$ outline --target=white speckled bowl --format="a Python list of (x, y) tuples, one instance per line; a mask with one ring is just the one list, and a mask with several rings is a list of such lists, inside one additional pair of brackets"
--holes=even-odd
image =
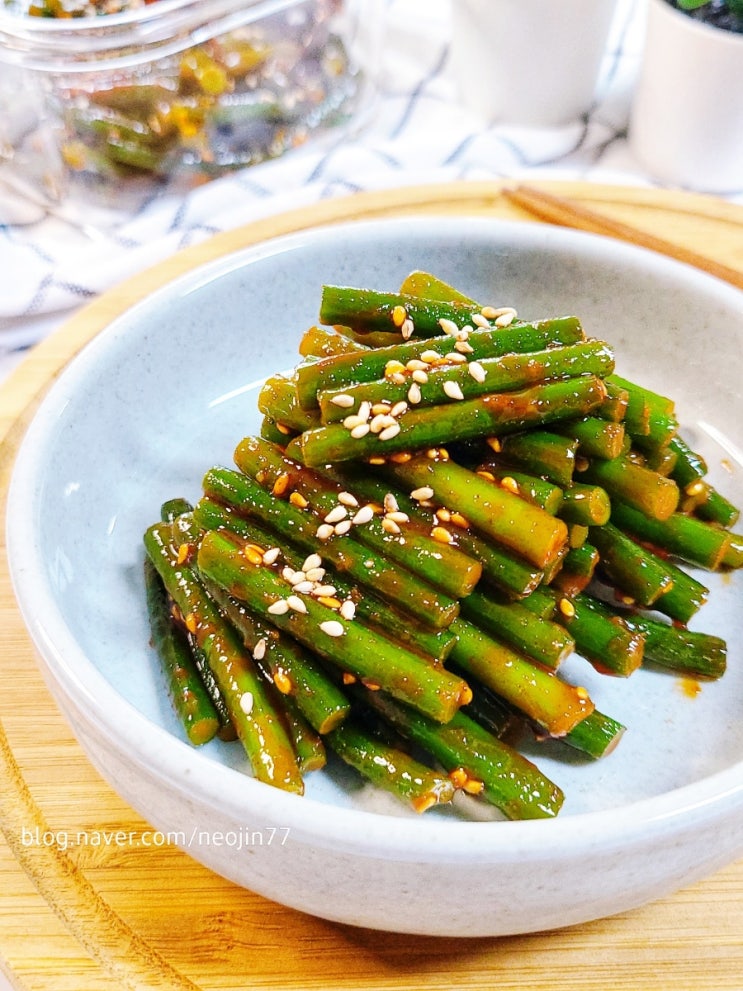
[(141, 584), (142, 534), (169, 496), (198, 497), (202, 473), (214, 463), (229, 463), (236, 441), (257, 429), (256, 391), (265, 374), (294, 365), (299, 334), (315, 320), (323, 281), (393, 289), (412, 268), (428, 268), (485, 302), (514, 304), (525, 318), (577, 312), (589, 332), (615, 344), (620, 372), (675, 396), (687, 438), (709, 458), (712, 480), (743, 505), (741, 370), (743, 294), (684, 266), (608, 240), (546, 227), (489, 220), (434, 218), (353, 224), (294, 235), (237, 253), (176, 280), (118, 318), (76, 358), (55, 384), (29, 429), (15, 466), (8, 506), (8, 544), (14, 585), (50, 688), (94, 765), (141, 814), (210, 868), (272, 899), (321, 916), (363, 926), (424, 934), (501, 935), (560, 927), (628, 909), (695, 881), (743, 854), (743, 616), (740, 581), (711, 576), (712, 597), (694, 626), (729, 638), (729, 671), (690, 699), (673, 676), (643, 669), (626, 682), (599, 676), (576, 658), (567, 669), (589, 688), (598, 706), (630, 726), (616, 753), (599, 763), (560, 760), (550, 748), (535, 751), (540, 764), (568, 793), (564, 810), (556, 820), (527, 822), (465, 821), (455, 813), (409, 815), (336, 770), (314, 774), (304, 799), (266, 787), (245, 774), (240, 747), (215, 743), (197, 751), (184, 742), (170, 709), (149, 637)]

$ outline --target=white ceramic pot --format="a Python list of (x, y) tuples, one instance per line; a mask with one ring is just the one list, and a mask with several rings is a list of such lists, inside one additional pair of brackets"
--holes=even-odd
[(721, 193), (743, 189), (743, 35), (708, 26), (671, 7), (665, 0), (649, 0), (645, 51), (631, 111), (629, 139), (632, 150), (639, 162), (660, 180), (696, 190)]
[(461, 97), (465, 104), (492, 121), (538, 126), (558, 126), (573, 120), (588, 110), (593, 100), (617, 0), (491, 0), (455, 0), (452, 6), (452, 70)]

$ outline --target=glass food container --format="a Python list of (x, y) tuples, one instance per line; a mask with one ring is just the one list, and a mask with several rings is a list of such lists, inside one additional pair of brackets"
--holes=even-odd
[[(179, 176), (193, 182), (274, 157), (321, 133), (361, 120), (372, 104), (382, 19), (377, 8), (381, 0), (4, 0), (0, 0), (0, 59), (6, 100), (13, 99), (14, 115), (0, 97), (0, 157), (8, 165), (14, 158), (28, 176), (27, 163), (42, 154), (44, 194), (52, 200), (63, 198), (73, 183), (108, 197), (120, 198), (131, 184)], [(39, 111), (19, 121), (16, 101), (19, 93), (37, 92)], [(3, 123), (13, 119), (12, 133), (3, 134)]]

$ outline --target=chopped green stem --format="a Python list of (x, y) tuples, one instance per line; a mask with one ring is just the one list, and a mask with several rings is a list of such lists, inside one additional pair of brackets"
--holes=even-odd
[(652, 519), (636, 508), (620, 500), (614, 500), (612, 507), (612, 522), (638, 539), (651, 544), (687, 562), (712, 570), (719, 568), (731, 542), (730, 533), (713, 524), (676, 512), (664, 520)]
[(282, 424), (277, 424), (271, 417), (264, 416), (261, 420), (260, 429), (259, 433), (261, 438), (271, 443), (281, 447), (285, 446), (300, 432), (294, 431)]
[(266, 380), (259, 393), (258, 400), (258, 408), (261, 413), (269, 417), (277, 423), (287, 427), (294, 431), (300, 432), (320, 426), (320, 418), (316, 411), (303, 410), (298, 403), (295, 382), (283, 375), (273, 375)]
[(281, 699), (288, 731), (293, 743), (300, 771), (304, 773), (322, 769), (327, 763), (326, 749), (321, 736), (305, 717), (298, 703), (298, 699), (293, 696), (282, 696)]
[(299, 346), (299, 354), (308, 358), (319, 358), (330, 357), (338, 354), (351, 353), (366, 350), (366, 347), (338, 329), (313, 325), (304, 333)]
[(490, 459), (477, 467), (477, 473), (486, 479), (499, 482), (501, 486), (529, 502), (540, 507), (552, 515), (562, 515), (560, 511), (563, 503), (563, 490), (549, 481), (521, 471), (513, 471)]
[(213, 601), (206, 592), (197, 570), (190, 563), (179, 563), (177, 552), (171, 542), (170, 524), (160, 523), (150, 527), (144, 536), (145, 547), (169, 594), (180, 610), (188, 629), (192, 631), (212, 670), (229, 709), (233, 723), (257, 779), (289, 791), (302, 793), (303, 784), (292, 742), (287, 733), (283, 719), (272, 697), (272, 692), (233, 629), (225, 622)]
[[(339, 611), (321, 603), (310, 595), (297, 596), (292, 587), (272, 566), (254, 563), (243, 554), (240, 539), (221, 531), (208, 531), (202, 540), (198, 560), (200, 570), (209, 578), (252, 609), (267, 614), (275, 625), (336, 666), (341, 672), (352, 675), (370, 687), (380, 687), (439, 721), (447, 721), (470, 694), (465, 682), (444, 669), (393, 643), (381, 635), (353, 620), (345, 619)], [(296, 608), (292, 603), (299, 598), (303, 608)]]
[(186, 499), (182, 497), (176, 497), (166, 501), (161, 505), (160, 516), (161, 521), (166, 522), (173, 522), (178, 517), (184, 514), (191, 512), (193, 508), (192, 504)]
[(505, 645), (484, 633), (472, 623), (464, 619), (456, 619), (454, 626), (459, 639), (451, 655), (451, 661), (468, 676), (479, 681), (537, 723), (550, 734), (556, 736), (563, 735), (590, 712), (594, 707), (585, 689), (570, 685), (554, 673), (529, 660)]
[(601, 526), (608, 522), (611, 514), (611, 503), (607, 492), (599, 486), (579, 482), (575, 482), (563, 490), (563, 502), (557, 514), (567, 522), (587, 526)]
[(704, 495), (702, 501), (696, 506), (696, 515), (706, 521), (717, 524), (725, 528), (733, 526), (737, 523), (741, 513), (738, 508), (709, 484), (705, 482), (700, 482), (703, 488)]
[(598, 550), (587, 542), (578, 547), (571, 548), (565, 557), (562, 567), (552, 580), (551, 586), (558, 589), (569, 597), (573, 596), (586, 589), (593, 579), (600, 557)]
[(400, 290), (402, 294), (442, 301), (462, 303), (469, 305), (477, 305), (475, 300), (465, 295), (461, 291), (432, 274), (421, 270), (417, 270), (410, 273), (401, 283)]
[(625, 439), (625, 429), (623, 424), (618, 422), (612, 422), (594, 415), (573, 421), (566, 421), (554, 426), (554, 431), (563, 436), (577, 441), (579, 454), (588, 457), (602, 458), (608, 460), (617, 457), (622, 453)]
[(677, 433), (669, 443), (669, 447), (677, 454), (677, 460), (671, 475), (682, 489), (690, 484), (703, 478), (708, 472), (708, 468), (703, 458), (691, 449), (687, 442)]
[(641, 546), (611, 523), (600, 526), (590, 527), (589, 540), (597, 549), (600, 555), (599, 570), (608, 582), (634, 601), (644, 606), (650, 606), (673, 586), (673, 576), (664, 562), (654, 554)]
[[(457, 598), (468, 594), (476, 585), (482, 572), (481, 564), (454, 546), (444, 545), (430, 536), (429, 529), (406, 517), (389, 498), (370, 518), (359, 524), (353, 523), (362, 504), (339, 483), (287, 457), (278, 448), (253, 437), (243, 439), (235, 451), (235, 461), (240, 470), (271, 491), (283, 479), (287, 479), (286, 498), (293, 492), (300, 493), (308, 511), (316, 516), (320, 525), (329, 519), (339, 524), (342, 520), (357, 540), (415, 574), (445, 595)], [(356, 504), (348, 505), (350, 495)]]
[(198, 745), (204, 744), (216, 736), (220, 727), (219, 717), (194, 661), (186, 633), (174, 620), (171, 614), (169, 597), (161, 578), (148, 556), (144, 563), (146, 597), (153, 644), (160, 660), (168, 683), (168, 691), (175, 711), (191, 743)]
[(277, 535), (292, 542), (307, 554), (318, 553), (340, 573), (383, 599), (393, 601), (399, 609), (416, 617), (425, 626), (435, 629), (445, 629), (459, 612), (457, 601), (444, 596), (407, 570), (396, 567), (372, 549), (362, 545), (349, 534), (337, 535), (320, 541), (316, 518), (306, 511), (268, 493), (255, 481), (242, 473), (224, 468), (212, 468), (204, 475), (203, 488), (206, 496), (233, 507), (239, 514), (273, 530)]
[(461, 513), (478, 532), (512, 550), (540, 569), (554, 560), (567, 540), (567, 527), (565, 523), (474, 472), (449, 460), (435, 460), (426, 456), (419, 456), (401, 464), (390, 465), (389, 469), (398, 482), (409, 491), (429, 488), (433, 490), (433, 500), (439, 505), (448, 507)]
[(730, 542), (722, 558), (721, 566), (726, 568), (735, 569), (743, 567), (743, 535), (735, 533), (730, 533)]
[[(443, 356), (453, 351), (455, 342), (451, 336), (444, 335), (422, 341), (411, 341), (387, 348), (366, 349), (355, 354), (337, 355), (299, 366), (297, 370), (297, 389), (300, 406), (310, 409), (317, 407), (317, 396), (324, 389), (342, 389), (347, 386), (384, 378), (388, 363), (393, 361), (405, 366), (411, 360), (418, 359), (425, 351), (434, 351)], [(548, 347), (575, 343), (585, 340), (579, 320), (573, 317), (565, 317), (493, 330), (475, 330), (467, 337), (469, 361), (501, 356), (514, 352), (522, 353), (543, 350)]]
[(673, 580), (670, 589), (661, 595), (654, 605), (655, 609), (672, 619), (684, 624), (688, 623), (705, 603), (709, 595), (708, 587), (684, 571), (669, 560), (665, 560), (665, 564)]
[(674, 404), (671, 400), (615, 374), (611, 374), (607, 379), (611, 384), (627, 391), (629, 400), (624, 420), (626, 430), (640, 446), (665, 447), (675, 435), (678, 425), (674, 415)]
[(574, 648), (574, 641), (564, 627), (550, 620), (543, 619), (517, 602), (502, 602), (480, 591), (475, 591), (462, 601), (462, 616), (514, 649), (552, 670), (557, 669), (564, 659), (571, 654)]
[(326, 736), (327, 743), (344, 762), (355, 769), (375, 785), (394, 795), (421, 814), (436, 804), (449, 804), (455, 793), (454, 785), (449, 777), (431, 769), (402, 750), (391, 746), (366, 730), (357, 719), (349, 719), (340, 727)]
[(609, 619), (588, 595), (581, 593), (568, 600), (560, 600), (554, 617), (564, 624), (575, 640), (577, 652), (602, 673), (623, 677), (631, 675), (642, 663), (644, 642), (642, 635), (630, 631), (618, 620)]
[[(398, 612), (393, 603), (384, 602), (365, 589), (363, 594), (360, 589), (338, 573), (327, 568), (325, 561), (321, 559), (322, 583), (334, 591), (334, 597), (342, 601), (350, 599), (355, 605), (356, 615), (367, 624), (375, 628), (386, 636), (435, 661), (443, 662), (449, 654), (456, 638), (447, 630), (434, 631), (417, 623), (409, 616)], [(197, 504), (195, 513), (205, 529), (223, 529), (231, 531), (246, 540), (253, 540), (267, 549), (275, 546), (275, 533), (243, 517), (234, 509), (205, 497)], [(295, 573), (302, 571), (307, 557), (287, 539), (282, 539), (279, 558)]]
[(667, 520), (676, 509), (679, 501), (679, 489), (675, 482), (650, 469), (636, 463), (626, 455), (609, 461), (597, 459), (591, 461), (582, 471), (578, 480), (595, 484), (605, 488), (612, 500), (619, 499), (648, 516), (658, 520)]
[[(461, 352), (453, 351), (445, 356), (429, 356), (427, 361), (421, 361), (389, 378), (321, 391), (317, 396), (322, 422), (326, 424), (340, 421), (358, 412), (362, 403), (387, 403), (391, 406), (399, 402), (413, 403), (411, 397), (416, 389), (415, 404), (423, 407), (455, 402), (497, 392), (507, 392), (548, 380), (574, 377), (585, 374), (604, 375), (613, 366), (613, 357), (604, 342), (589, 341), (525, 354), (510, 354), (469, 363)], [(417, 384), (416, 372), (426, 378)]]
[(501, 441), (500, 458), (507, 463), (521, 467), (523, 471), (536, 476), (542, 476), (561, 488), (565, 488), (572, 483), (578, 441), (545, 430), (539, 430), (531, 432), (506, 436)]
[(563, 795), (559, 787), (544, 776), (534, 764), (462, 712), (458, 712), (448, 724), (441, 726), (401, 705), (381, 693), (373, 693), (368, 703), (406, 737), (432, 755), (457, 780), (460, 776), (466, 791), (476, 794), (481, 785), (480, 797), (496, 807), (509, 819), (551, 818), (557, 814), (563, 802)]
[(621, 739), (626, 729), (624, 725), (615, 719), (601, 712), (594, 710), (569, 733), (562, 738), (563, 742), (594, 759), (599, 759), (608, 755), (614, 750)]

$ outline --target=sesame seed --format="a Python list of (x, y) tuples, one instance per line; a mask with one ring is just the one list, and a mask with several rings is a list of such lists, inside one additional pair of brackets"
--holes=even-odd
[(324, 522), (332, 524), (337, 523), (346, 518), (348, 511), (344, 505), (336, 505), (324, 518)]
[(453, 538), (450, 532), (442, 526), (437, 526), (432, 529), (431, 534), (434, 540), (443, 544), (451, 543)]
[(491, 320), (496, 318), (501, 312), (494, 307), (490, 306), (483, 306), (480, 311), (481, 316), (487, 320)]
[(177, 553), (177, 564), (184, 564), (189, 558), (193, 551), (193, 546), (187, 543), (183, 543), (179, 545)]
[(374, 455), (376, 456), (371, 456), (367, 459), (367, 463), (371, 465), (375, 465), (380, 466), (386, 464), (386, 460), (385, 456), (379, 455)]
[(337, 497), (340, 504), (349, 507), (354, 508), (358, 506), (358, 500), (350, 492), (343, 491), (339, 493)]
[(450, 771), (448, 776), (456, 788), (463, 788), (469, 778), (464, 768), (460, 767), (456, 767)]
[(476, 795), (481, 794), (484, 789), (484, 783), (476, 779), (468, 778), (463, 787), (463, 789), (467, 794)]
[(320, 629), (329, 636), (335, 637), (339, 637), (343, 635), (345, 631), (343, 626), (340, 622), (331, 620), (320, 623)]
[(330, 402), (342, 408), (351, 408), (354, 404), (354, 400), (352, 396), (344, 393), (339, 393), (331, 398)]
[(371, 412), (371, 403), (367, 400), (363, 400), (359, 406), (358, 415), (363, 421), (367, 421), (369, 419)]
[(378, 682), (368, 678), (362, 678), (361, 680), (364, 687), (371, 691), (379, 691), (381, 688), (381, 684)]
[(293, 569), (286, 565), (281, 572), (282, 577), (287, 581), (291, 583), (297, 573)]
[(297, 508), (304, 509), (309, 505), (308, 501), (300, 492), (295, 491), (290, 494), (289, 499), (290, 504), (291, 504)]
[(310, 594), (313, 590), (315, 586), (313, 581), (309, 580), (305, 580), (296, 583), (292, 586), (295, 592), (301, 594)]
[(514, 321), (516, 313), (504, 313), (495, 320), (495, 325), (502, 328), (510, 325)]
[(383, 507), (386, 512), (391, 512), (399, 509), (399, 505), (396, 498), (393, 493), (389, 492), (385, 494), (383, 501)]
[(396, 422), (391, 425), (386, 427), (379, 435), (379, 439), (382, 441), (386, 441), (391, 439), (401, 432), (401, 426)]
[(387, 424), (387, 413), (374, 416), (369, 425), (371, 432), (377, 434), (381, 432)]
[(389, 459), (391, 461), (398, 464), (402, 464), (406, 463), (412, 459), (412, 454), (407, 451), (401, 451), (390, 454)]
[(290, 478), (288, 473), (281, 473), (276, 480), (272, 489), (272, 494), (276, 496), (284, 494), (289, 486)]
[(395, 359), (390, 359), (385, 365), (384, 374), (386, 378), (396, 373), (403, 372), (405, 366), (399, 361)]
[(257, 641), (253, 650), (253, 657), (258, 660), (260, 660), (265, 656), (267, 645), (267, 640), (264, 638), (262, 638)]
[(342, 676), (342, 681), (344, 685), (348, 685), (353, 684), (357, 681), (356, 676), (349, 672), (344, 672)]
[(330, 538), (334, 533), (334, 529), (333, 525), (322, 523), (317, 529), (316, 533), (316, 537), (320, 540), (326, 540)]
[(326, 573), (325, 569), (321, 567), (311, 568), (306, 572), (306, 579), (312, 583), (322, 581)]
[(452, 320), (445, 318), (439, 318), (439, 325), (445, 334), (452, 335), (458, 333), (459, 329), (457, 325)]
[(382, 520), (381, 525), (385, 532), (392, 535), (400, 535), (400, 528), (396, 522), (387, 516)]
[(420, 361), (427, 364), (434, 364), (439, 362), (440, 358), (440, 354), (434, 350), (430, 349), (424, 351), (420, 356)]
[(313, 569), (317, 569), (321, 567), (322, 563), (322, 559), (319, 554), (313, 553), (308, 556), (303, 563), (301, 570), (306, 573)]
[(389, 413), (390, 407), (390, 403), (387, 401), (380, 401), (372, 404), (371, 409), (371, 413), (374, 415)]
[(461, 513), (457, 512), (453, 512), (451, 515), (451, 522), (456, 526), (462, 529), (469, 529), (469, 522)]
[(279, 599), (267, 607), (267, 612), (272, 615), (283, 615), (288, 612), (289, 608), (287, 601), (283, 599)]
[(434, 495), (434, 490), (429, 486), (423, 486), (413, 490), (410, 494), (411, 498), (417, 501), (426, 501), (432, 499)]
[(405, 366), (408, 371), (424, 370), (425, 371), (428, 367), (428, 363), (422, 360), (413, 358), (409, 360)]
[(401, 335), (404, 340), (408, 340), (412, 336), (414, 332), (414, 325), (412, 320), (406, 319), (402, 325), (401, 330)]
[(241, 696), (239, 702), (241, 710), (247, 715), (252, 711), (254, 700), (252, 692), (244, 692)]
[(395, 305), (392, 311), (392, 320), (395, 326), (399, 328), (401, 327), (407, 318), (407, 312), (404, 306), (400, 305)]
[(460, 386), (457, 382), (451, 381), (444, 381), (443, 387), (445, 394), (450, 398), (456, 400), (460, 400), (464, 399), (464, 395)]
[(487, 374), (486, 370), (478, 361), (471, 361), (468, 365), (468, 372), (474, 380), (480, 383), (484, 382)]
[(346, 519), (341, 521), (335, 525), (334, 530), (335, 535), (343, 535), (349, 532), (351, 528), (352, 524), (351, 520)]
[(198, 626), (198, 622), (195, 614), (192, 612), (187, 614), (184, 621), (187, 629), (193, 634), (196, 633)]
[(486, 442), (491, 449), (496, 453), (500, 453), (502, 450), (502, 443), (498, 437), (486, 437)]
[(262, 562), (266, 565), (271, 565), (275, 563), (280, 554), (280, 548), (276, 547), (272, 547), (265, 551), (262, 558)]
[(402, 415), (407, 409), (407, 404), (404, 400), (400, 400), (394, 405), (393, 405), (389, 411), (389, 416), (394, 419)]
[(443, 522), (451, 522), (451, 513), (449, 509), (442, 506), (436, 511), (436, 515), (437, 519)]
[(422, 397), (420, 387), (417, 382), (413, 382), (408, 390), (407, 397), (408, 401), (413, 405), (419, 404)]
[[(461, 364), (465, 363), (467, 359), (464, 355), (459, 352), (455, 350), (455, 351), (447, 353), (444, 357), (447, 362), (454, 364)], [(467, 343), (465, 342), (457, 342), (460, 343)]]
[(335, 596), (336, 592), (336, 588), (331, 585), (319, 585), (313, 589), (313, 594), (319, 597), (330, 597)]
[(519, 486), (517, 481), (511, 476), (504, 476), (500, 481), (500, 487), (516, 495), (519, 495)]
[(292, 432), (291, 428), (280, 422), (276, 422), (276, 427), (278, 431), (282, 434), (286, 436), (290, 435)]
[(339, 609), (341, 604), (337, 598), (330, 596), (318, 596), (318, 602), (332, 609)]
[(386, 514), (385, 519), (390, 520), (398, 524), (403, 523), (409, 522), (409, 516), (403, 512), (399, 511), (391, 511)]
[(474, 313), (471, 317), (473, 324), (479, 328), (483, 329), (487, 329), (490, 327), (490, 323), (482, 313)]
[(457, 340), (454, 346), (457, 352), (465, 354), (470, 354), (474, 352), (473, 346), (466, 340)]
[(367, 504), (358, 510), (358, 511), (353, 517), (351, 522), (355, 525), (362, 525), (369, 522), (374, 517), (374, 511), (373, 507)]
[(367, 435), (370, 431), (369, 423), (361, 423), (354, 427), (351, 431), (351, 436), (355, 439), (360, 439)]
[(559, 611), (566, 617), (571, 618), (575, 615), (575, 606), (566, 598), (561, 598), (558, 604)]
[(347, 599), (341, 604), (340, 611), (340, 615), (345, 619), (350, 621), (354, 619), (356, 611), (355, 603), (351, 599)]
[(296, 595), (289, 595), (286, 600), (289, 608), (297, 613), (304, 614), (307, 612), (307, 608), (303, 600)]
[(428, 380), (428, 374), (422, 370), (418, 369), (413, 371), (411, 377), (415, 383), (421, 384), (425, 384)]
[(281, 694), (287, 695), (291, 693), (292, 689), (292, 684), (290, 679), (286, 673), (282, 671), (277, 671), (274, 675), (274, 685)]
[(244, 558), (250, 563), (254, 565), (258, 565), (263, 563), (263, 555), (261, 550), (251, 545), (247, 545), (243, 549), (242, 553)]
[(476, 472), (477, 475), (489, 481), (494, 482), (496, 481), (495, 475), (491, 472), (486, 470), (481, 469)]
[(396, 372), (389, 376), (391, 382), (396, 385), (404, 385), (406, 381), (405, 373), (401, 372)]
[(344, 418), (342, 422), (344, 427), (349, 430), (351, 430), (360, 425), (362, 425), (367, 421), (361, 417), (357, 414), (352, 414)]

